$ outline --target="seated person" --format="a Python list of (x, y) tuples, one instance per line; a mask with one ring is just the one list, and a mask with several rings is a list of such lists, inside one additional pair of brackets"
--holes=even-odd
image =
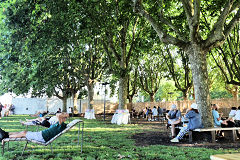
[(237, 111), (237, 108), (236, 107), (232, 107), (230, 112), (229, 115), (229, 116), (226, 121), (228, 122), (229, 127), (231, 127), (235, 126), (234, 118)]
[(150, 107), (148, 107), (147, 112), (147, 120), (150, 121), (151, 121), (152, 115), (152, 111)]
[(186, 117), (189, 121), (187, 125), (183, 127), (175, 138), (170, 141), (173, 142), (179, 142), (179, 140), (181, 140), (185, 134), (189, 132), (189, 130), (193, 130), (197, 128), (201, 128), (203, 127), (202, 124), (201, 117), (198, 111), (197, 105), (198, 104), (194, 103), (191, 105), (191, 109), (185, 114), (185, 119)]
[(157, 109), (158, 113), (158, 116), (162, 116), (163, 115), (163, 111), (161, 107), (159, 105)]
[(232, 107), (230, 113), (229, 114), (229, 118), (233, 118), (235, 116), (237, 109), (236, 107)]
[(226, 120), (222, 121), (224, 120), (221, 120), (221, 114), (219, 114), (217, 110), (218, 110), (218, 106), (215, 104), (213, 104), (212, 107), (212, 113), (214, 121), (214, 126), (217, 127), (221, 127), (221, 125), (226, 125), (224, 126), (228, 125), (227, 121)]
[(176, 108), (178, 107), (174, 104), (171, 105), (171, 110), (167, 113), (166, 117), (168, 120), (168, 126), (172, 125), (170, 126), (172, 126), (171, 131), (173, 139), (176, 135), (175, 127), (176, 125), (181, 123), (181, 111)]
[(40, 111), (32, 115), (29, 116), (33, 117), (43, 117), (48, 114), (48, 111)]
[(56, 114), (57, 118), (58, 118), (58, 122), (50, 127), (50, 128), (44, 130), (39, 132), (24, 131), (20, 132), (9, 132), (8, 134), (9, 138), (27, 138), (29, 140), (35, 140), (40, 142), (45, 143), (54, 137), (62, 131), (67, 127), (67, 124), (64, 123), (69, 116), (69, 115), (70, 114), (62, 112), (64, 113), (60, 113)]
[(237, 111), (236, 112), (234, 118), (233, 116), (234, 123), (235, 121), (235, 126), (238, 127), (240, 127), (240, 106), (239, 106)]

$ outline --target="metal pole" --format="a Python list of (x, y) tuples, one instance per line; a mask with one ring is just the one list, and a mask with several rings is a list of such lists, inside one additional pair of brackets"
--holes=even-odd
[(105, 120), (105, 111), (106, 99), (106, 83), (105, 85), (104, 98), (104, 122)]

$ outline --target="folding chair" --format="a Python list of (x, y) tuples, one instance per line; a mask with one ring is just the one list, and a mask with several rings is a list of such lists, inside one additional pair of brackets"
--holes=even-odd
[(57, 135), (47, 142), (43, 143), (35, 140), (28, 140), (25, 138), (6, 138), (2, 140), (2, 155), (4, 155), (4, 150), (5, 146), (4, 148), (6, 142), (8, 142), (8, 151), (9, 149), (9, 142), (12, 141), (26, 141), (26, 143), (24, 147), (21, 155), (23, 155), (23, 154), (27, 147), (27, 144), (30, 142), (35, 143), (37, 144), (46, 146), (50, 144), (51, 146), (51, 152), (53, 153), (52, 147), (51, 143), (56, 139), (68, 131), (77, 124), (79, 124), (78, 131), (78, 144), (79, 146), (80, 137), (79, 139), (80, 133), (80, 123), (82, 123), (81, 144), (81, 152), (82, 154), (83, 140), (83, 134), (84, 122), (82, 120), (78, 119), (74, 120), (68, 124), (66, 129), (65, 129)]

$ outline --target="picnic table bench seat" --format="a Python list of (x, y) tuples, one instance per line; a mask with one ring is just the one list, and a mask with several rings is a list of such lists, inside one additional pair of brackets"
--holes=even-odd
[(236, 130), (240, 130), (240, 127), (229, 127), (225, 128), (217, 127), (213, 127), (211, 128), (199, 128), (195, 129), (192, 131), (189, 131), (189, 142), (192, 142), (192, 133), (193, 131), (195, 132), (211, 132), (212, 138), (212, 139), (213, 144), (216, 140), (216, 131), (232, 131), (233, 142), (235, 142), (237, 138), (236, 131)]
[(239, 160), (240, 159), (239, 156), (240, 158), (240, 153), (235, 153), (231, 154), (221, 154), (211, 155), (210, 158), (212, 160)]
[[(2, 141), (2, 155), (4, 155), (4, 150), (6, 141), (8, 144), (8, 150), (9, 148), (9, 142), (12, 141), (26, 141), (26, 143), (22, 152), (23, 155), (23, 153), (27, 147), (28, 142), (36, 143), (37, 144), (46, 146), (50, 144), (50, 146), (52, 142), (63, 134), (70, 130), (72, 128), (77, 124), (79, 124), (78, 133), (78, 144), (79, 146), (79, 141), (80, 127), (80, 123), (82, 123), (82, 128), (81, 135), (82, 133), (81, 140), (81, 152), (82, 154), (83, 140), (83, 134), (84, 122), (82, 120), (78, 119), (76, 119), (69, 123), (65, 129), (54, 137), (48, 141), (46, 142), (45, 143), (34, 140), (29, 140), (26, 138), (4, 138)], [(53, 153), (52, 149), (52, 145), (51, 148), (51, 150)]]

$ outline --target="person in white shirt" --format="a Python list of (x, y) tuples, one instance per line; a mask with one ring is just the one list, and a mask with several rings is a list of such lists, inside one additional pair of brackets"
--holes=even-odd
[(229, 118), (233, 118), (235, 115), (237, 111), (237, 108), (236, 107), (232, 107), (230, 113), (229, 114)]
[(152, 121), (156, 121), (156, 116), (157, 118), (158, 112), (156, 106), (154, 106), (152, 110)]
[(234, 117), (233, 117), (235, 124), (236, 127), (240, 127), (240, 106), (239, 106), (237, 111), (236, 112)]

